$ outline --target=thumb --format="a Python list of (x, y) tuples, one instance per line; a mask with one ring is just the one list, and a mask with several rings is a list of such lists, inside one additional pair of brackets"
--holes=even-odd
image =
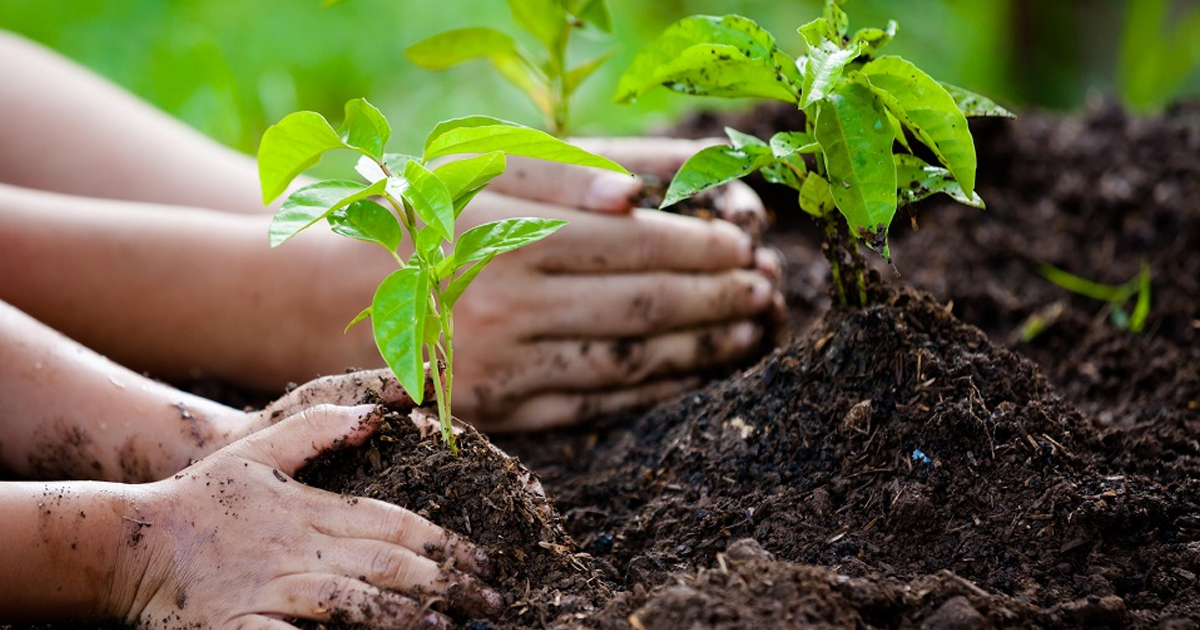
[(278, 469), (291, 476), (309, 460), (326, 451), (361, 444), (378, 428), (382, 417), (377, 406), (368, 404), (348, 407), (331, 405), (319, 405), (308, 408), (274, 425), (252, 434), (237, 444), (250, 451), (247, 458)]

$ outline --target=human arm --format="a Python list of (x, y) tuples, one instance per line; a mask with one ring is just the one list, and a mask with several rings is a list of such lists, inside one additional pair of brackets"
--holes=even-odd
[[(6, 622), (70, 619), (113, 619), (140, 626), (290, 628), (281, 617), (400, 626), (420, 619), (432, 627), (446, 627), (446, 620), (398, 593), (416, 590), (449, 598), (451, 605), (471, 615), (496, 614), (502, 600), (469, 575), (485, 566), (487, 560), (470, 544), (397, 506), (366, 499), (352, 500), (302, 485), (290, 477), (306, 460), (339, 444), (358, 444), (375, 429), (374, 407), (317, 406), (236, 442), (166, 480), (140, 485), (88, 482), (0, 482), (0, 537), (0, 609)], [(428, 555), (428, 549), (445, 549), (457, 568), (448, 570)]]

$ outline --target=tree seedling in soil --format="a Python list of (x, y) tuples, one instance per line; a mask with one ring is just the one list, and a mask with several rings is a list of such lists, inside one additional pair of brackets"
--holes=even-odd
[(568, 133), (570, 100), (577, 88), (611, 56), (612, 50), (573, 67), (569, 66), (567, 56), (571, 36), (576, 31), (590, 26), (606, 33), (612, 33), (611, 19), (605, 0), (507, 0), (517, 25), (526, 31), (542, 48), (538, 54), (530, 53), (511, 36), (497, 29), (486, 27), (472, 27), (456, 29), (433, 36), (407, 49), (406, 56), (420, 67), (437, 70), (444, 69), (471, 59), (487, 58), (502, 76), (524, 92), (544, 116), (546, 128), (551, 134), (561, 137)]
[[(1143, 264), (1137, 276), (1124, 283), (1117, 285), (1098, 283), (1073, 274), (1049, 264), (1043, 264), (1038, 272), (1053, 283), (1066, 290), (1082, 296), (1107, 303), (1110, 321), (1119, 329), (1137, 334), (1143, 331), (1151, 306), (1151, 273), (1148, 265)], [(1022, 339), (1027, 342), (1032, 340), (1045, 328), (1045, 324), (1038, 325), (1027, 321), (1022, 327)], [(1126, 307), (1131, 299), (1135, 301), (1132, 311), (1127, 311)]]
[[(476, 116), (440, 122), (429, 135), (419, 156), (383, 152), (392, 130), (384, 115), (362, 98), (346, 103), (344, 123), (336, 130), (316, 112), (294, 112), (266, 130), (259, 147), (258, 162), (264, 204), (278, 198), (300, 174), (316, 164), (327, 151), (348, 150), (361, 154), (355, 169), (366, 180), (332, 179), (309, 183), (290, 193), (271, 222), (269, 238), (272, 248), (324, 219), (337, 234), (383, 246), (400, 267), (381, 281), (370, 304), (346, 328), (369, 318), (378, 350), (407, 393), (418, 405), (424, 401), (427, 362), (442, 366), (432, 374), (442, 437), (451, 450), (457, 452), (451, 421), (453, 373), (453, 308), (467, 287), (496, 256), (545, 238), (561, 228), (565, 221), (539, 218), (510, 218), (482, 224), (457, 235), (455, 225), (468, 202), (504, 171), (508, 154), (629, 173), (614, 162), (573, 146), (540, 131), (490, 117)], [(405, 234), (412, 249), (406, 260), (399, 247)], [(463, 154), (471, 156), (434, 165), (435, 160)]]
[[(890, 261), (887, 233), (897, 208), (941, 192), (964, 204), (982, 208), (984, 203), (975, 192), (976, 156), (967, 116), (1013, 116), (988, 98), (936, 80), (903, 58), (878, 53), (896, 35), (897, 25), (891, 20), (885, 28), (863, 28), (851, 35), (843, 0), (826, 0), (823, 16), (798, 28), (806, 53), (794, 59), (777, 47), (775, 37), (750, 19), (736, 15), (688, 17), (667, 28), (656, 40), (640, 52), (621, 79), (615, 100), (629, 103), (659, 85), (684, 94), (730, 98), (747, 97), (780, 100), (797, 106), (805, 115), (805, 129), (779, 132), (767, 141), (727, 128), (731, 146), (709, 146), (688, 160), (673, 179), (661, 207), (758, 171), (769, 181), (798, 191), (800, 208), (824, 226), (824, 251), (831, 265), (833, 292), (839, 305), (865, 305), (868, 300), (864, 275), (865, 263), (858, 251), (857, 238)], [(849, 238), (835, 216), (840, 213), (853, 236)]]

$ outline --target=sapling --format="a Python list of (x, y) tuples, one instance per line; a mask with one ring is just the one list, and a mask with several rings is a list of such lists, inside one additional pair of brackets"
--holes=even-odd
[[(1060, 287), (1078, 295), (1108, 303), (1110, 320), (1117, 328), (1135, 333), (1143, 332), (1151, 306), (1150, 266), (1143, 264), (1136, 276), (1118, 286), (1096, 282), (1071, 273), (1049, 264), (1044, 264), (1038, 271), (1047, 279)], [(1131, 312), (1126, 310), (1130, 299), (1134, 299), (1134, 307)]]
[[(660, 86), (689, 95), (766, 98), (794, 104), (805, 114), (804, 130), (778, 132), (768, 141), (727, 128), (731, 145), (707, 147), (688, 160), (675, 176), (661, 205), (666, 207), (708, 189), (759, 171), (767, 181), (790, 187), (799, 193), (799, 207), (823, 224), (834, 295), (839, 304), (866, 304), (868, 297), (856, 238), (890, 261), (887, 235), (897, 208), (941, 192), (962, 203), (982, 208), (984, 203), (975, 192), (976, 156), (967, 116), (1013, 116), (990, 99), (935, 80), (907, 60), (878, 53), (896, 35), (897, 25), (891, 20), (885, 28), (863, 28), (850, 35), (843, 0), (826, 0), (823, 15), (798, 29), (806, 52), (795, 60), (777, 46), (775, 37), (750, 19), (737, 15), (688, 17), (670, 26), (637, 56), (620, 81), (615, 100), (627, 103)], [(853, 236), (848, 245), (836, 217), (840, 213)], [(849, 268), (845, 268), (841, 250), (850, 253)]]
[[(562, 227), (565, 221), (539, 218), (510, 218), (478, 225), (458, 235), (455, 225), (468, 203), (505, 169), (507, 154), (600, 168), (628, 174), (621, 166), (534, 129), (489, 117), (477, 116), (440, 122), (429, 135), (419, 156), (383, 152), (392, 130), (384, 115), (362, 98), (346, 103), (344, 123), (336, 130), (316, 112), (294, 112), (266, 130), (257, 155), (264, 204), (273, 201), (328, 151), (347, 150), (360, 154), (356, 169), (365, 180), (333, 179), (309, 183), (289, 193), (270, 225), (269, 239), (272, 248), (324, 219), (337, 234), (383, 246), (400, 267), (382, 280), (371, 302), (346, 328), (370, 318), (376, 346), (406, 392), (420, 405), (425, 396), (426, 362), (442, 365), (432, 375), (442, 437), (451, 450), (457, 452), (451, 421), (453, 374), (453, 307), (468, 286), (496, 256), (547, 237)], [(466, 153), (471, 156), (434, 165), (435, 160)], [(406, 256), (400, 246), (406, 234), (411, 252)]]
[(590, 25), (604, 32), (611, 32), (611, 19), (605, 0), (507, 0), (516, 23), (529, 34), (543, 49), (536, 54), (530, 53), (516, 39), (500, 30), (488, 27), (473, 27), (456, 29), (442, 33), (411, 46), (406, 52), (407, 57), (418, 65), (430, 69), (444, 69), (471, 59), (487, 58), (502, 76), (524, 92), (544, 116), (546, 128), (551, 134), (561, 137), (568, 133), (570, 99), (583, 81), (594, 73), (611, 55), (609, 51), (573, 67), (569, 65), (567, 57), (570, 38), (574, 32)]

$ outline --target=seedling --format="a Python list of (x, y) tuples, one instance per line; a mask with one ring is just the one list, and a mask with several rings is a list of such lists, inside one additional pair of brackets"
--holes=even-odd
[(441, 70), (471, 59), (487, 58), (502, 76), (524, 92), (544, 116), (546, 128), (551, 134), (561, 137), (568, 133), (570, 100), (579, 85), (611, 56), (610, 51), (572, 68), (567, 59), (570, 37), (576, 31), (590, 25), (604, 32), (611, 32), (611, 20), (605, 0), (507, 0), (516, 23), (544, 48), (537, 54), (528, 53), (511, 35), (490, 27), (474, 27), (451, 30), (432, 37), (410, 47), (406, 52), (408, 58), (423, 68)]
[[(451, 421), (453, 374), (453, 307), (468, 286), (496, 256), (547, 237), (562, 227), (565, 221), (537, 218), (511, 218), (483, 224), (456, 235), (455, 223), (469, 202), (505, 169), (507, 154), (607, 169), (628, 174), (621, 166), (536, 130), (489, 117), (477, 116), (440, 122), (428, 136), (420, 157), (383, 152), (391, 133), (390, 124), (377, 109), (361, 98), (346, 103), (344, 123), (336, 131), (318, 112), (293, 112), (265, 132), (258, 152), (258, 163), (264, 204), (278, 198), (300, 174), (316, 164), (327, 151), (343, 149), (361, 154), (356, 169), (366, 180), (331, 179), (308, 184), (290, 193), (271, 223), (269, 236), (272, 248), (324, 219), (337, 234), (383, 246), (400, 267), (382, 280), (370, 304), (346, 328), (370, 318), (377, 348), (407, 393), (420, 405), (424, 400), (427, 362), (442, 365), (433, 375), (442, 437), (451, 450), (457, 452)], [(472, 156), (434, 166), (434, 160), (464, 153)], [(401, 244), (406, 233), (411, 251), (402, 254)]]
[[(727, 128), (731, 146), (707, 147), (688, 160), (675, 176), (661, 205), (665, 207), (709, 189), (760, 170), (769, 182), (790, 186), (799, 193), (799, 207), (824, 225), (826, 254), (831, 264), (834, 294), (839, 304), (867, 303), (863, 264), (854, 236), (890, 260), (887, 232), (898, 207), (941, 192), (968, 206), (985, 207), (975, 190), (976, 156), (967, 116), (1013, 116), (987, 98), (935, 80), (908, 61), (896, 56), (879, 56), (879, 51), (896, 35), (897, 25), (891, 20), (885, 28), (862, 28), (850, 36), (843, 0), (826, 0), (823, 16), (798, 29), (807, 51), (796, 60), (782, 51), (771, 34), (750, 19), (736, 15), (687, 17), (671, 26), (637, 56), (618, 84), (617, 102), (630, 102), (659, 86), (690, 95), (765, 98), (794, 103), (806, 116), (805, 130), (778, 132), (768, 141)], [(837, 222), (835, 210), (841, 213), (853, 237), (847, 239)], [(848, 274), (844, 274), (842, 251), (850, 253)]]
[[(1148, 265), (1143, 264), (1137, 276), (1120, 285), (1113, 285), (1098, 283), (1070, 273), (1052, 265), (1046, 264), (1041, 266), (1039, 272), (1050, 281), (1062, 288), (1078, 295), (1108, 303), (1110, 320), (1117, 328), (1135, 333), (1143, 332), (1151, 306), (1151, 273)], [(1133, 311), (1127, 311), (1126, 307), (1131, 299), (1135, 299)]]

